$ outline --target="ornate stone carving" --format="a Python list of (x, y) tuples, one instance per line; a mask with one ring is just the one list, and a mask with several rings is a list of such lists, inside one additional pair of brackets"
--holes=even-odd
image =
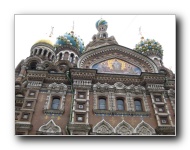
[(48, 87), (49, 90), (55, 90), (62, 91), (66, 91), (67, 89), (67, 85), (63, 84), (65, 83), (58, 84), (54, 82), (55, 83), (50, 84)]
[(164, 91), (164, 85), (162, 84), (147, 84), (146, 86), (149, 91), (158, 91), (156, 92), (160, 91)]
[(169, 89), (168, 92), (168, 96), (171, 98), (175, 98), (175, 90), (171, 89)]
[(134, 132), (134, 128), (128, 123), (123, 120), (123, 121), (118, 124), (115, 128), (115, 132), (118, 134), (125, 135), (130, 135)]
[(139, 123), (135, 129), (135, 133), (138, 133), (140, 135), (150, 135), (155, 134), (155, 131), (150, 125), (146, 123), (142, 120), (143, 121)]
[(107, 122), (103, 119), (103, 120), (98, 123), (94, 126), (93, 131), (94, 132), (97, 134), (110, 134), (114, 133), (114, 128)]
[(38, 131), (44, 133), (46, 133), (49, 134), (47, 133), (52, 134), (61, 133), (61, 128), (57, 125), (55, 123), (52, 119), (44, 125), (41, 126)]

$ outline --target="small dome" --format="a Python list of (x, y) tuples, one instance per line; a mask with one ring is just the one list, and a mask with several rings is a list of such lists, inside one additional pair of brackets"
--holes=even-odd
[(66, 33), (62, 36), (60, 36), (58, 37), (56, 42), (55, 45), (55, 46), (59, 46), (70, 45), (78, 49), (80, 53), (82, 53), (84, 49), (84, 43), (82, 39), (78, 36), (74, 35), (74, 33), (72, 30), (70, 33)]
[(144, 38), (141, 38), (141, 41), (137, 44), (136, 45), (134, 50), (148, 56), (152, 55), (156, 55), (160, 57), (161, 59), (163, 55), (163, 51), (162, 47), (159, 42), (158, 42), (153, 39), (148, 39), (144, 40)]
[(108, 25), (107, 21), (106, 21), (102, 19), (98, 20), (96, 23), (96, 27), (98, 31), (98, 27), (101, 25), (106, 25), (104, 26), (108, 27)]

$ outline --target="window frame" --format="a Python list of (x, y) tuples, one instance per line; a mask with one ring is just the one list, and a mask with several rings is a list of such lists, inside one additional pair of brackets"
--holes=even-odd
[[(61, 102), (61, 98), (57, 96), (53, 96), (52, 99), (51, 104), (51, 108), (49, 109), (55, 110), (59, 110)], [(59, 100), (59, 103), (56, 109), (53, 108), (53, 101), (55, 100)], [(55, 104), (54, 103), (54, 105), (55, 105)]]
[[(76, 122), (84, 122), (85, 120), (85, 115), (83, 114), (76, 114)], [(78, 120), (78, 117), (82, 117), (82, 120)]]
[[(98, 109), (102, 110), (106, 110), (107, 108), (107, 98), (105, 97), (99, 97), (98, 100)], [(100, 107), (101, 103), (100, 105), (100, 100), (105, 100), (105, 107), (103, 109)]]
[[(78, 91), (77, 94), (77, 99), (86, 99), (86, 92), (80, 91)], [(85, 96), (82, 98), (79, 96), (81, 95)]]
[[(160, 123), (163, 125), (168, 125), (169, 123), (168, 116), (160, 116)], [(165, 123), (161, 122), (164, 120), (167, 122)]]
[[(119, 97), (117, 98), (116, 99), (117, 110), (119, 111), (124, 111), (125, 109), (125, 105), (124, 98), (122, 98)], [(122, 107), (123, 105), (123, 109), (119, 109), (118, 105), (118, 101), (122, 101), (123, 103)]]
[[(138, 112), (143, 112), (143, 108), (142, 101), (140, 98), (135, 98), (134, 101), (135, 111)], [(141, 110), (137, 110), (136, 108), (138, 108), (135, 106), (140, 106)], [(140, 104), (141, 105), (136, 105), (136, 102), (139, 102)]]

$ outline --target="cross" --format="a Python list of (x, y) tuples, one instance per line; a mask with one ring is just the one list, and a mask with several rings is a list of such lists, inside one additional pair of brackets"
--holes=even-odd
[(74, 20), (73, 22), (72, 31), (74, 31)]
[(46, 121), (48, 118), (47, 114), (45, 117)]
[(54, 114), (52, 114), (51, 118), (53, 119), (54, 118)]
[(57, 120), (61, 120), (61, 117), (59, 116), (58, 115)]
[(131, 123), (133, 125), (135, 125), (137, 123), (137, 119), (136, 121), (132, 116)]
[(102, 121), (104, 118), (104, 114), (102, 114)]
[(114, 125), (116, 121), (113, 116), (110, 120), (112, 123)]
[(141, 120), (144, 120), (143, 116), (141, 114)]
[(124, 120), (124, 116), (122, 114), (121, 119)]

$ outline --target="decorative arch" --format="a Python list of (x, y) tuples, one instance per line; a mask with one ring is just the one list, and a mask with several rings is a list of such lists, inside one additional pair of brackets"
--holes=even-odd
[(134, 132), (139, 134), (140, 135), (150, 135), (155, 134), (155, 130), (147, 123), (142, 120), (136, 127), (134, 131)]
[(30, 62), (34, 61), (37, 61), (37, 63), (42, 63), (42, 59), (36, 56), (32, 56), (34, 57), (29, 57), (24, 60), (24, 62), (27, 66)]
[(128, 123), (123, 120), (123, 121), (118, 124), (115, 128), (115, 132), (118, 134), (123, 135), (132, 135), (133, 131), (134, 133), (134, 128)]
[(107, 122), (103, 119), (103, 120), (98, 123), (94, 126), (93, 131), (94, 132), (97, 134), (100, 134), (105, 135), (114, 133), (114, 128)]
[(167, 77), (172, 79), (173, 77), (173, 72), (165, 67), (160, 67), (159, 70), (160, 73), (162, 73), (166, 74)]
[(52, 119), (44, 125), (41, 126), (38, 131), (42, 133), (43, 134), (60, 134), (61, 132), (61, 128), (57, 125), (55, 123)]
[(118, 45), (108, 45), (100, 47), (99, 47), (92, 50), (88, 51), (81, 56), (77, 64), (78, 67), (81, 68), (93, 68), (91, 67), (99, 63), (103, 62), (107, 60), (113, 59), (117, 59), (119, 60), (128, 62), (128, 63), (133, 65), (133, 66), (138, 68), (142, 71), (140, 72), (144, 72), (146, 71), (152, 73), (158, 73), (158, 68), (157, 66), (152, 59), (137, 52), (128, 48)]

